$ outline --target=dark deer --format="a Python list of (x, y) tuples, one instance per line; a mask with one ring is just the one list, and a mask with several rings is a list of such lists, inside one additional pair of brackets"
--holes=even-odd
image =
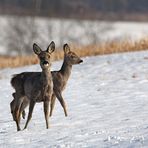
[(19, 80), (21, 80), (19, 77), (18, 81), (14, 81), (12, 77), (11, 83), (14, 88), (15, 88), (16, 92), (14, 94), (13, 92), (14, 100), (12, 104), (11, 102), (11, 106), (14, 110), (13, 115), (13, 117), (16, 122), (17, 127), (17, 131), (21, 130), (20, 129), (19, 123), (20, 125), (20, 116), (22, 112), (22, 108), (25, 108), (25, 104), (27, 106), (29, 103), (29, 111), (27, 120), (24, 128), (27, 128), (27, 126), (32, 116), (32, 113), (36, 102), (43, 102), (44, 104), (44, 111), (46, 123), (46, 128), (50, 127), (49, 126), (48, 120), (49, 116), (49, 103), (51, 99), (53, 92), (53, 83), (50, 69), (51, 65), (50, 58), (51, 60), (51, 53), (55, 50), (55, 46), (54, 42), (51, 42), (46, 51), (42, 51), (40, 47), (36, 44), (33, 44), (33, 49), (35, 54), (37, 54), (40, 61), (40, 65), (42, 70), (42, 72), (38, 73), (32, 73), (31, 75), (27, 75), (25, 76), (25, 80), (23, 84)]
[[(60, 102), (64, 110), (65, 116), (67, 116), (67, 114), (66, 105), (64, 100), (62, 96), (62, 92), (65, 88), (68, 80), (70, 76), (72, 68), (72, 65), (81, 63), (82, 62), (83, 62), (74, 52), (70, 51), (70, 48), (67, 43), (63, 46), (64, 54), (64, 59), (63, 64), (60, 70), (58, 71), (53, 71), (51, 72), (53, 80), (53, 88), (54, 92), (52, 96), (51, 101), (50, 116), (52, 116), (52, 114), (55, 103), (56, 96)], [(28, 78), (31, 75), (39, 75), (40, 72), (25, 72), (16, 75), (12, 78), (11, 83), (12, 85), (15, 89), (17, 92), (17, 86), (14, 85), (18, 83), (22, 86), (21, 92), (23, 92), (23, 86), (27, 76)], [(21, 110), (24, 119), (25, 116), (25, 112), (24, 109), (25, 109), (29, 102), (28, 103), (27, 99), (24, 99), (24, 100), (21, 106)], [(12, 114), (13, 116), (13, 112), (15, 107), (16, 101), (15, 97), (14, 98), (10, 105)], [(14, 94), (13, 92), (13, 96), (15, 96), (15, 92)]]

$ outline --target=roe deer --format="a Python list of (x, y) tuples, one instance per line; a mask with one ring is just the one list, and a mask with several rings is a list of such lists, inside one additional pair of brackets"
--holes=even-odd
[[(40, 61), (40, 65), (42, 70), (42, 72), (38, 73), (34, 73), (25, 77), (25, 80), (23, 84), (19, 80), (15, 82), (15, 84), (13, 85), (13, 79), (11, 80), (12, 86), (14, 86), (16, 87), (14, 87), (16, 91), (13, 95), (15, 100), (12, 104), (11, 102), (11, 106), (14, 110), (13, 115), (13, 117), (16, 122), (17, 127), (17, 131), (21, 130), (20, 129), (19, 122), (20, 124), (20, 118), (21, 112), (22, 102), (24, 102), (23, 104), (27, 106), (29, 103), (29, 111), (28, 116), (24, 129), (28, 127), (27, 126), (32, 116), (32, 113), (36, 102), (43, 102), (44, 104), (44, 111), (46, 123), (46, 128), (50, 127), (49, 126), (48, 120), (49, 116), (49, 102), (53, 93), (53, 83), (50, 69), (51, 65), (50, 60), (51, 53), (55, 50), (55, 43), (52, 41), (48, 47), (46, 51), (42, 51), (40, 47), (36, 44), (33, 44), (33, 49), (35, 54), (37, 54)], [(12, 105), (13, 103), (14, 105), (14, 106)]]
[[(55, 104), (55, 99), (57, 98), (60, 102), (64, 110), (65, 116), (67, 116), (67, 112), (65, 102), (62, 96), (62, 92), (65, 88), (68, 80), (70, 76), (72, 68), (72, 65), (80, 63), (84, 61), (80, 59), (74, 52), (70, 51), (70, 48), (67, 43), (63, 46), (64, 54), (64, 60), (61, 69), (58, 71), (53, 71), (51, 72), (53, 80), (53, 88), (54, 92), (52, 96), (51, 101), (50, 116), (52, 116), (53, 109)], [(23, 86), (26, 80), (26, 77), (28, 77), (31, 75), (39, 75), (40, 72), (22, 72), (24, 73), (17, 74), (12, 78), (11, 83), (15, 89), (17, 93), (18, 85), (22, 85), (18, 88), (22, 88), (19, 91), (23, 93), (24, 89)], [(29, 102), (28, 103), (27, 99), (24, 99), (21, 106), (21, 111), (23, 114), (23, 119), (25, 115), (25, 111), (24, 110), (26, 106), (27, 106)], [(15, 97), (14, 96), (15, 93), (13, 93), (14, 100), (13, 98), (13, 100), (10, 104), (12, 116), (13, 116), (13, 114), (16, 102), (17, 101)]]
[(50, 116), (52, 116), (53, 109), (55, 104), (55, 102), (56, 96), (57, 98), (60, 102), (64, 110), (65, 116), (67, 116), (67, 112), (66, 107), (64, 100), (62, 96), (62, 92), (65, 88), (71, 73), (72, 67), (72, 65), (79, 64), (83, 62), (83, 60), (78, 57), (75, 52), (70, 51), (70, 46), (69, 48), (68, 44), (64, 44), (63, 48), (64, 52), (64, 59), (61, 69), (58, 71), (52, 71), (53, 83), (54, 85), (53, 90), (54, 88), (54, 93), (51, 99), (50, 110)]

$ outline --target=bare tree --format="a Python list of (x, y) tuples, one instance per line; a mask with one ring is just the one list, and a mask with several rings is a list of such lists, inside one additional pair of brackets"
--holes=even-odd
[(85, 31), (85, 36), (89, 37), (88, 38), (89, 45), (90, 44), (96, 44), (102, 42), (103, 36), (105, 34), (109, 31), (113, 29), (113, 25), (112, 23), (102, 22), (96, 22), (94, 21), (93, 23), (89, 21), (88, 23), (84, 25)]
[(6, 45), (5, 45), (7, 49), (10, 54), (14, 52), (20, 55), (25, 54), (31, 53), (32, 45), (34, 40), (36, 39), (37, 35), (37, 31), (34, 18), (32, 17), (22, 17), (16, 18), (18, 17), (14, 17), (9, 19), (7, 25), (5, 27), (5, 31), (6, 31), (5, 35)]
[(24, 17), (18, 18), (14, 17), (10, 19), (9, 18), (7, 24), (4, 30), (5, 30), (5, 45), (4, 45), (8, 51), (8, 53), (12, 55), (12, 53), (19, 54), (19, 55), (30, 54), (31, 52), (31, 45), (35, 42), (39, 43), (43, 48), (45, 44), (47, 44), (52, 40), (56, 40), (58, 46), (60, 46), (66, 42), (68, 42), (74, 44), (81, 45), (96, 44), (102, 41), (102, 40), (107, 32), (111, 30), (113, 28), (113, 24), (112, 23), (93, 21), (71, 20), (54, 20), (42, 19), (38, 18), (36, 19), (33, 17)]

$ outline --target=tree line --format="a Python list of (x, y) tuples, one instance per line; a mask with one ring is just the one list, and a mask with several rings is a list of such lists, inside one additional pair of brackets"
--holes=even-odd
[(121, 16), (126, 15), (135, 15), (135, 19), (139, 14), (141, 15), (145, 15), (143, 14), (148, 13), (148, 1), (146, 0), (12, 0), (1, 0), (0, 3), (0, 13), (3, 14), (27, 15), (47, 16), (48, 17), (74, 18), (83, 19), (93, 19), (104, 18), (107, 16), (112, 18), (120, 18), (121, 20)]

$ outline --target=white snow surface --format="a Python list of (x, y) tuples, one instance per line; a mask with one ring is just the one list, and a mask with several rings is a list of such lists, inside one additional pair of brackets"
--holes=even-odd
[[(12, 99), (11, 95), (14, 90), (10, 85), (10, 81), (12, 74), (27, 71), (40, 71), (39, 65), (28, 66), (20, 68), (0, 70), (0, 145), (1, 148), (41, 148), (39, 147), (48, 148), (91, 148), (108, 148), (112, 147), (131, 148), (148, 147), (148, 51), (140, 52), (117, 54), (83, 58), (84, 62), (82, 64), (73, 66), (72, 74), (63, 95), (67, 105), (68, 113), (68, 117), (64, 117), (64, 111), (57, 100), (53, 115), (50, 119), (50, 128), (46, 129), (42, 103), (37, 103), (34, 110), (32, 118), (28, 126), (27, 130), (23, 130), (17, 133), (15, 123), (12, 118), (9, 105)], [(63, 62), (59, 61), (52, 64), (52, 70), (58, 70)], [(21, 127), (24, 128), (25, 120), (21, 119)], [(28, 111), (27, 107), (26, 111)]]

